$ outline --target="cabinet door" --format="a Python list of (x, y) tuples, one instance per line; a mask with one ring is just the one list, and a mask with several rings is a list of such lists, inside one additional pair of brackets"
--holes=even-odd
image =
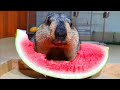
[(28, 23), (27, 21), (28, 17), (27, 19), (28, 14), (27, 16), (28, 12), (29, 11), (19, 11), (17, 12), (18, 16), (18, 28), (20, 29), (27, 30), (27, 25)]
[(17, 28), (27, 30), (27, 11), (0, 11), (0, 38), (13, 37), (15, 37), (16, 31)]
[(5, 30), (6, 32), (7, 30), (7, 37), (15, 37), (15, 35), (18, 23), (18, 15), (16, 14), (19, 14), (15, 11), (9, 11), (5, 14), (8, 14), (4, 16), (7, 16), (4, 18), (5, 22), (6, 22), (4, 26)]

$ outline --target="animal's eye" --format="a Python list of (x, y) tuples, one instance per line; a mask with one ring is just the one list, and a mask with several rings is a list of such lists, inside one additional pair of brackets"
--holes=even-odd
[(70, 23), (70, 27), (73, 27), (73, 25), (71, 21)]
[(47, 16), (46, 20), (45, 21), (46, 25), (49, 25), (49, 27), (54, 18), (52, 17), (55, 17), (56, 14), (54, 13), (49, 13)]
[(71, 19), (67, 19), (67, 21), (72, 29), (73, 26), (72, 21)]
[(47, 19), (45, 21), (46, 25), (50, 25), (51, 23), (51, 21), (49, 17), (47, 17)]
[(73, 28), (74, 26), (72, 22), (69, 22), (70, 27)]

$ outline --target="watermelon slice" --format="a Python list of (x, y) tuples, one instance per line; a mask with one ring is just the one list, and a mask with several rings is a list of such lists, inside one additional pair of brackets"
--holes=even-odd
[(36, 71), (44, 75), (46, 75), (52, 77), (64, 79), (81, 79), (89, 77), (94, 75), (98, 73), (105, 65), (107, 61), (108, 57), (109, 48), (105, 46), (94, 44), (87, 43), (83, 43), (80, 45), (80, 49), (77, 54), (75, 58), (73, 60), (69, 61), (60, 61), (60, 62), (53, 60), (48, 60), (46, 59), (46, 55), (41, 53), (38, 53), (34, 51), (34, 44), (28, 39), (28, 35), (27, 35), (25, 30), (23, 30), (17, 29), (17, 33), (15, 43), (16, 49), (20, 57), (24, 62), (26, 64), (31, 68)]

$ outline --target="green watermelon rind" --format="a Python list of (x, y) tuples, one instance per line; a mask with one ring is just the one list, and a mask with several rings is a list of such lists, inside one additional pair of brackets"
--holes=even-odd
[(23, 51), (22, 50), (20, 46), (20, 41), (26, 37), (28, 38), (26, 33), (27, 32), (20, 29), (17, 29), (16, 37), (15, 42), (16, 49), (18, 53), (18, 54), (23, 61), (24, 63), (37, 72), (41, 74), (56, 78), (67, 79), (81, 79), (89, 77), (94, 75), (100, 72), (102, 69), (106, 64), (108, 59), (109, 53), (109, 47), (105, 47), (104, 51), (105, 49), (105, 58), (104, 56), (103, 61), (99, 66), (92, 70), (88, 72), (84, 73), (72, 73), (58, 72), (60, 73), (53, 71), (52, 71), (48, 69), (43, 67), (39, 67), (30, 62), (29, 61), (26, 56), (25, 56)]

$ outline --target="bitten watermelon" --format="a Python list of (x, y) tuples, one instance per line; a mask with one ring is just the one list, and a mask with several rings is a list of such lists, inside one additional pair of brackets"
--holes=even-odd
[(87, 43), (83, 43), (80, 45), (80, 49), (77, 54), (75, 58), (73, 60), (69, 61), (60, 61), (60, 62), (53, 60), (47, 60), (45, 54), (38, 53), (34, 51), (34, 45), (28, 38), (26, 31), (18, 29), (17, 28), (17, 33), (15, 43), (16, 49), (20, 57), (24, 62), (26, 64), (31, 68), (36, 71), (42, 74), (52, 77), (64, 79), (81, 79), (89, 77), (96, 74), (96, 73), (100, 72), (100, 71), (105, 65), (107, 61), (108, 57), (109, 48), (105, 46), (93, 44)]

